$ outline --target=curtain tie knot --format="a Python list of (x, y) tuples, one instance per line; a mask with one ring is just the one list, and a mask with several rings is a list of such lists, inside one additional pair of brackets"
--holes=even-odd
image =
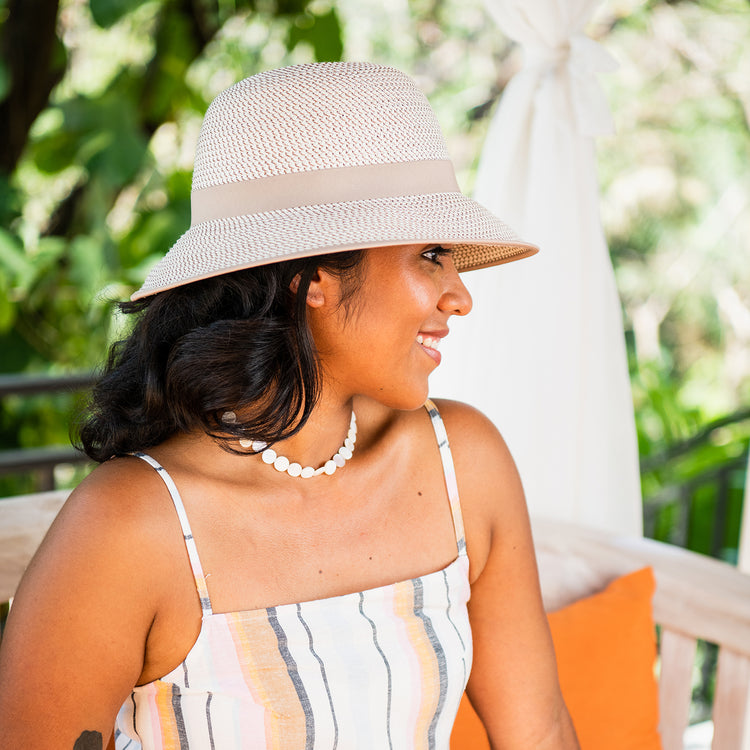
[(557, 45), (548, 45), (537, 42), (523, 42), (524, 70), (533, 71), (540, 77), (553, 72), (565, 81), (570, 94), (572, 109), (578, 131), (583, 135), (592, 136), (614, 133), (614, 126), (608, 102), (596, 74), (614, 71), (619, 64), (602, 45), (580, 32), (574, 34)]

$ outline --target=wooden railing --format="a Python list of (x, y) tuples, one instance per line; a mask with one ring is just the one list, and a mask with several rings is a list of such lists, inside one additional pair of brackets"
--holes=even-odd
[[(55, 468), (62, 464), (84, 464), (90, 459), (70, 445), (58, 445), (0, 450), (0, 475), (34, 474), (35, 478), (35, 491), (55, 490)], [(0, 375), (0, 400), (12, 396), (21, 396), (25, 397), (48, 393), (75, 392), (89, 389), (95, 381), (95, 375), (88, 372), (57, 376), (41, 375)]]

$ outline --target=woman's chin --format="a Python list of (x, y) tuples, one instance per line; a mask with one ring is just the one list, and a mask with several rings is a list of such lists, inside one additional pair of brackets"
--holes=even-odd
[(429, 389), (426, 383), (423, 388), (413, 388), (408, 391), (403, 391), (378, 398), (383, 405), (395, 410), (404, 411), (413, 411), (422, 407), (429, 396)]

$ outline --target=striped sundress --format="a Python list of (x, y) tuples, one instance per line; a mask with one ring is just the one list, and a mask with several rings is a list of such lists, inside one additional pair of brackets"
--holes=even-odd
[(204, 575), (182, 501), (171, 477), (151, 456), (136, 454), (157, 469), (169, 490), (180, 520), (203, 609), (202, 625), (198, 639), (182, 664), (159, 680), (135, 688), (116, 718), (115, 741), (117, 750), (392, 750), (448, 750), (451, 730), (472, 662), (472, 643), (467, 607), (469, 597), (468, 560), (455, 476), (445, 428), (433, 402), (425, 403), (438, 440), (457, 541), (457, 558), (444, 569), (416, 578), (354, 593), (301, 603), (223, 614), (213, 614)]

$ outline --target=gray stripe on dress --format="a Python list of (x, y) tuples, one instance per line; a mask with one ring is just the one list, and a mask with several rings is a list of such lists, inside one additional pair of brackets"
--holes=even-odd
[(206, 712), (207, 728), (210, 746), (210, 750), (215, 750), (214, 738), (213, 735), (210, 708), (213, 696), (213, 693), (209, 692), (206, 704)]
[[(120, 737), (123, 736), (123, 732), (117, 728), (115, 728), (114, 737), (116, 743), (118, 742)], [(133, 744), (134, 740), (129, 738), (127, 744), (122, 747), (122, 750), (127, 750), (128, 747)]]
[(313, 750), (315, 736), (314, 719), (310, 701), (303, 684), (296, 664), (288, 647), (287, 637), (278, 620), (275, 607), (267, 608), (268, 620), (276, 635), (279, 651), (285, 663), (289, 675), (298, 697), (305, 716), (306, 736), (305, 750)]
[(137, 707), (135, 699), (135, 693), (131, 691), (131, 701), (133, 705), (132, 719), (133, 731), (136, 737), (139, 737), (136, 724), (136, 715)]
[(447, 606), (446, 615), (448, 620), (455, 631), (461, 644), (463, 650), (461, 658), (463, 669), (463, 684), (465, 689), (467, 680), (466, 659), (466, 646), (458, 628), (452, 618), (450, 613), (452, 607), (452, 603), (450, 595), (450, 588), (447, 573), (444, 568), (442, 572), (446, 591)]
[(338, 743), (338, 725), (329, 685), (323, 661), (314, 649), (312, 632), (303, 618), (302, 613), (302, 606), (298, 603), (296, 606), (298, 619), (307, 633), (310, 651), (317, 661), (319, 665), (322, 679), (324, 684), (329, 704), (334, 728), (334, 739), (333, 750), (336, 750)]
[(362, 616), (367, 620), (371, 627), (373, 636), (373, 642), (385, 665), (387, 676), (387, 723), (386, 727), (387, 731), (388, 743), (390, 750), (393, 748), (390, 729), (391, 723), (392, 676), (390, 666), (387, 659), (378, 642), (375, 622), (366, 615), (363, 608), (364, 598), (364, 592), (359, 592), (359, 610)]
[(172, 684), (172, 707), (180, 745), (180, 750), (189, 750), (189, 744), (181, 706), (181, 694), (178, 684)]
[(432, 647), (438, 664), (439, 684), (439, 693), (438, 702), (428, 730), (428, 749), (432, 750), (436, 747), (435, 742), (435, 735), (437, 723), (444, 706), (446, 698), (448, 678), (447, 673), (447, 665), (444, 650), (437, 637), (430, 618), (424, 612), (423, 582), (419, 577), (413, 581), (414, 595), (414, 614), (422, 620), (425, 632)]

